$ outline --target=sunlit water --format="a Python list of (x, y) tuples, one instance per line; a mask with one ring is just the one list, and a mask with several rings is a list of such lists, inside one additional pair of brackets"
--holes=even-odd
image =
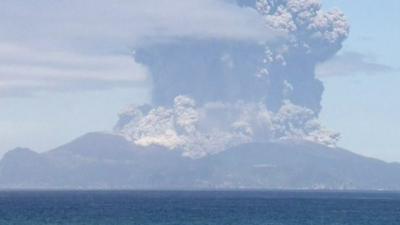
[(0, 225), (146, 225), (151, 224), (164, 225), (235, 225), (342, 225), (400, 225), (400, 193), (355, 193), (311, 192), (257, 192), (253, 191), (231, 192), (196, 192), (182, 191), (178, 192), (164, 191), (111, 191), (84, 191), (76, 192), (32, 191), (28, 192), (2, 191), (0, 195)]

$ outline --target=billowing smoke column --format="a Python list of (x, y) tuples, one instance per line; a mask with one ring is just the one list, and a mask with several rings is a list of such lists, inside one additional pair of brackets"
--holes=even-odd
[[(319, 113), (321, 107), (320, 103), (323, 90), (323, 86), (321, 82), (315, 78), (315, 70), (316, 64), (324, 61), (333, 56), (341, 47), (343, 42), (348, 35), (349, 27), (342, 13), (336, 10), (329, 12), (325, 12), (321, 10), (321, 6), (318, 0), (259, 0), (256, 4), (258, 11), (264, 15), (267, 25), (288, 34), (287, 39), (279, 45), (267, 46), (265, 54), (264, 65), (259, 74), (260, 77), (267, 77), (271, 84), (268, 90), (267, 102), (269, 102), (271, 107), (275, 108), (279, 106), (284, 98), (290, 99), (293, 103), (304, 106), (313, 110), (314, 112)], [(281, 92), (288, 85), (292, 88), (290, 93)]]
[(339, 135), (323, 128), (318, 122), (313, 111), (303, 107), (294, 105), (288, 101), (284, 103), (278, 112), (274, 113), (268, 110), (264, 103), (251, 103), (239, 101), (235, 103), (225, 103), (215, 102), (197, 106), (194, 100), (185, 96), (177, 96), (172, 107), (167, 108), (162, 106), (152, 108), (144, 106), (130, 108), (120, 115), (120, 123), (116, 126), (117, 131), (131, 141), (141, 146), (158, 145), (173, 149), (182, 149), (185, 156), (196, 158), (219, 152), (239, 144), (253, 142), (263, 142), (268, 140), (291, 139), (301, 139), (320, 143), (333, 147)]
[[(251, 6), (256, 8), (265, 20), (266, 27), (275, 29), (284, 34), (283, 38), (272, 43), (261, 43), (218, 40), (182, 40), (149, 46), (136, 50), (136, 59), (149, 67), (153, 80), (152, 105), (133, 107), (122, 113), (115, 131), (138, 145), (160, 145), (170, 149), (182, 149), (184, 155), (195, 158), (218, 152), (242, 143), (292, 139), (308, 140), (331, 146), (335, 145), (339, 135), (323, 128), (317, 120), (321, 107), (320, 103), (323, 90), (323, 84), (316, 79), (314, 71), (317, 64), (330, 58), (339, 50), (348, 33), (349, 27), (342, 13), (338, 11), (324, 12), (318, 0), (258, 0)], [(239, 4), (247, 7), (250, 1), (240, 0)]]

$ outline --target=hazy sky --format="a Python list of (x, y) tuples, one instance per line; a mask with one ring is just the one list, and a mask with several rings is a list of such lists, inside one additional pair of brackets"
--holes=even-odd
[[(191, 38), (211, 38), (243, 40), (270, 40), (279, 36), (276, 32), (257, 29), (262, 26), (255, 11), (212, 0), (177, 1), (180, 7), (166, 7), (171, 1), (149, 1), (138, 3), (133, 1), (124, 5), (114, 4), (100, 7), (109, 1), (95, 1), (99, 9), (108, 9), (103, 11), (89, 10), (94, 2), (88, 1), (78, 7), (63, 1), (51, 5), (47, 0), (18, 2), (4, 0), (0, 12), (0, 154), (19, 145), (39, 151), (48, 150), (89, 131), (111, 131), (119, 112), (128, 105), (148, 102), (150, 98), (150, 81), (147, 70), (133, 60), (133, 49), (156, 39)], [(325, 86), (321, 119), (326, 126), (341, 133), (342, 137), (340, 145), (355, 152), (391, 161), (400, 161), (400, 121), (397, 117), (400, 113), (400, 106), (397, 99), (400, 94), (400, 63), (396, 54), (400, 51), (400, 29), (396, 26), (400, 18), (400, 1), (388, 0), (381, 2), (370, 0), (360, 2), (340, 0), (322, 0), (325, 8), (337, 7), (343, 11), (351, 24), (350, 36), (337, 56), (318, 70)], [(142, 8), (130, 7), (140, 3)], [(199, 26), (190, 26), (193, 22)]]

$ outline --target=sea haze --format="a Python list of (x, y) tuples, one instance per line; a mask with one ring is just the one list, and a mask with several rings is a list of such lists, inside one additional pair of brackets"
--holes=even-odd
[(0, 224), (9, 225), (139, 225), (155, 224), (160, 225), (168, 224), (213, 225), (235, 224), (242, 225), (337, 225), (398, 225), (400, 221), (400, 193), (378, 192), (315, 192), (235, 191), (206, 192), (202, 191), (72, 191), (2, 191), (0, 195)]

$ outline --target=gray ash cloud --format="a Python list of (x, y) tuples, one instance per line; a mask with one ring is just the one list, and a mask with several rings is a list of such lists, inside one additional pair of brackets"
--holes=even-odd
[(152, 106), (142, 110), (138, 107), (134, 107), (122, 113), (117, 132), (140, 145), (161, 145), (173, 149), (183, 149), (184, 153), (192, 157), (200, 157), (242, 143), (288, 139), (299, 139), (308, 140), (331, 146), (337, 141), (339, 135), (323, 128), (318, 121), (318, 115), (321, 109), (321, 98), (323, 91), (323, 84), (315, 76), (316, 65), (334, 56), (341, 47), (349, 32), (349, 26), (343, 14), (337, 10), (324, 12), (321, 8), (320, 2), (316, 0), (259, 0), (255, 1), (239, 1), (241, 7), (253, 7), (258, 11), (265, 24), (265, 29), (280, 33), (280, 37), (266, 42), (213, 39), (194, 40), (190, 39), (175, 40), (138, 48), (135, 55), (137, 61), (148, 67), (152, 78)]

